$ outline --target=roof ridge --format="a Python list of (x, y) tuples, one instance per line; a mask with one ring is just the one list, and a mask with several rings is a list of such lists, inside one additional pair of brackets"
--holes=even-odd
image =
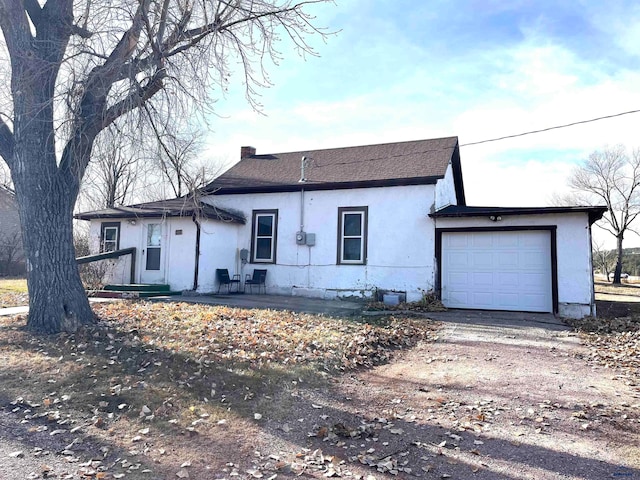
[(244, 158), (249, 159), (255, 157), (274, 155), (289, 155), (298, 153), (303, 154), (310, 152), (323, 152), (335, 150), (341, 150), (359, 148), (376, 147), (380, 147), (392, 145), (401, 145), (410, 143), (427, 142), (437, 142), (435, 141), (455, 139), (458, 144), (458, 135), (450, 136), (434, 138), (429, 138), (412, 140), (408, 140), (396, 142), (374, 143), (363, 145), (352, 145), (340, 147), (322, 148), (279, 152), (257, 153), (255, 155)]

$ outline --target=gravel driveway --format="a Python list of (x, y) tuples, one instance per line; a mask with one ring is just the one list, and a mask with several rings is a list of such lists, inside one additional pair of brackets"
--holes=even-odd
[[(379, 478), (528, 479), (577, 479), (640, 478), (640, 388), (610, 369), (588, 364), (588, 349), (580, 343), (580, 338), (551, 315), (485, 312), (450, 311), (428, 315), (445, 323), (436, 343), (424, 343), (402, 354), (389, 364), (336, 378), (332, 392), (320, 392), (303, 400), (323, 408), (315, 412), (309, 407), (294, 414), (303, 418), (307, 432), (318, 432), (317, 437), (308, 439), (309, 450), (322, 449), (324, 455), (335, 455), (351, 473)], [(304, 440), (292, 432), (279, 438), (299, 445)]]

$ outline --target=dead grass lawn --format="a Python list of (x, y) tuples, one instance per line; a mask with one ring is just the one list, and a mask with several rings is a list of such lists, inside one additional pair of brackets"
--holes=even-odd
[[(190, 478), (218, 478), (237, 468), (242, 479), (257, 446), (251, 440), (270, 423), (295, 418), (296, 403), (305, 390), (326, 389), (330, 375), (387, 361), (395, 349), (412, 346), (421, 339), (433, 338), (437, 325), (432, 321), (389, 318), (371, 323), (265, 310), (248, 310), (175, 303), (156, 303), (131, 301), (94, 306), (101, 320), (97, 326), (74, 335), (36, 336), (24, 331), (25, 317), (0, 318), (0, 409), (25, 424), (27, 448), (49, 449), (62, 458), (78, 458), (68, 468), (77, 475), (104, 472), (100, 478), (176, 478), (177, 472), (189, 473)], [(288, 467), (272, 461), (270, 476)], [(47, 445), (60, 437), (67, 448)]]
[(619, 285), (614, 285), (608, 282), (600, 281), (595, 280), (595, 293), (603, 293), (623, 295), (636, 296), (640, 296), (640, 284), (623, 283)]
[(0, 278), (0, 308), (3, 308), (16, 306), (27, 305), (28, 301), (27, 284), (26, 279), (20, 278)]

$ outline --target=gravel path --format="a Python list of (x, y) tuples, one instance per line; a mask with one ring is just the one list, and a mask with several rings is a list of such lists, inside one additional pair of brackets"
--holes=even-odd
[[(366, 371), (337, 378), (331, 391), (300, 399), (294, 418), (299, 417), (307, 433), (308, 450), (321, 449), (324, 455), (335, 455), (334, 462), (349, 472), (375, 478), (536, 479), (575, 479), (640, 478), (640, 388), (611, 370), (587, 363), (588, 351), (578, 337), (551, 315), (452, 311), (428, 315), (445, 323), (437, 342), (423, 344), (402, 354), (389, 364)], [(272, 432), (293, 444), (305, 444), (298, 429), (284, 435), (274, 424)], [(275, 447), (279, 443), (272, 437), (271, 444)], [(314, 413), (311, 404), (319, 408)]]
[[(434, 462), (441, 474), (450, 474), (460, 478), (468, 478), (468, 469), (480, 468), (473, 478), (577, 478), (600, 479), (627, 473), (640, 477), (640, 391), (618, 379), (612, 371), (588, 365), (581, 359), (587, 353), (577, 337), (550, 315), (470, 312), (449, 312), (431, 316), (446, 322), (439, 341), (408, 352), (402, 359), (362, 375), (360, 379), (378, 402), (399, 400), (425, 424), (429, 436), (443, 429), (463, 437), (460, 441), (449, 435), (446, 454), (459, 463)], [(363, 394), (362, 388), (356, 388), (354, 393)]]

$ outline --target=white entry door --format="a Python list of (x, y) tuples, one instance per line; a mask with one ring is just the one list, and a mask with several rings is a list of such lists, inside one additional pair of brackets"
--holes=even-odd
[(165, 282), (165, 262), (164, 260), (166, 248), (166, 237), (164, 234), (165, 225), (160, 221), (146, 221), (143, 226), (142, 252), (141, 259), (141, 272), (140, 279), (141, 283), (160, 284)]
[(498, 231), (494, 232), (442, 232), (442, 260), (441, 264), (442, 300), (445, 306), (453, 308), (547, 312), (553, 312), (552, 288), (551, 243), (550, 231)]

